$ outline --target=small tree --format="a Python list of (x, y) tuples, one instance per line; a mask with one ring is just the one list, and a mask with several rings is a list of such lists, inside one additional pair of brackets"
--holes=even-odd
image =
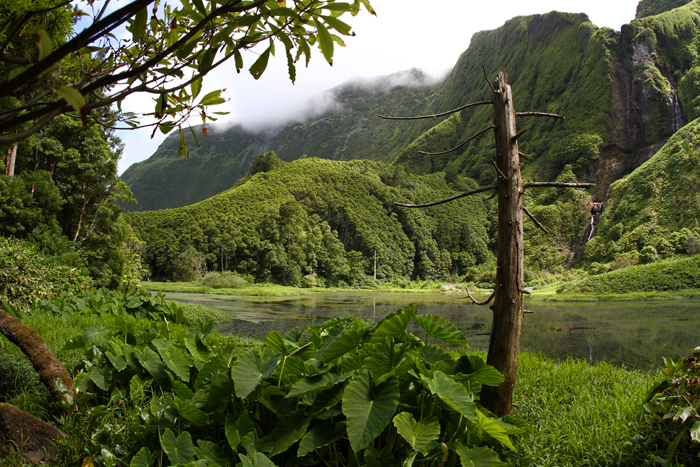
[(205, 262), (204, 255), (196, 250), (191, 244), (187, 249), (180, 254), (174, 266), (175, 273), (174, 274), (176, 279), (182, 281), (191, 281), (202, 277), (205, 270)]
[(492, 100), (473, 103), (439, 114), (414, 117), (379, 117), (388, 119), (403, 120), (433, 118), (449, 115), (475, 106), (493, 105), (495, 122), (450, 150), (434, 153), (420, 151), (427, 156), (446, 154), (458, 150), (474, 139), (490, 130), (494, 130), (495, 134), (497, 158), (491, 161), (496, 173), (496, 184), (456, 195), (439, 201), (418, 205), (394, 203), (399, 206), (410, 208), (423, 208), (449, 202), (464, 197), (491, 191), (498, 199), (498, 238), (496, 283), (493, 294), (484, 302), (475, 301), (468, 289), (468, 295), (474, 304), (485, 305), (492, 301), (493, 319), (487, 362), (504, 374), (504, 382), (497, 387), (485, 386), (481, 394), (481, 401), (484, 406), (500, 417), (510, 414), (512, 406), (512, 394), (516, 378), (523, 313), (523, 294), (529, 293), (524, 286), (523, 214), (527, 215), (538, 227), (546, 231), (524, 206), (523, 197), (526, 188), (543, 187), (590, 187), (595, 185), (590, 183), (523, 182), (520, 171), (520, 158), (527, 156), (518, 150), (518, 140), (525, 131), (517, 132), (516, 117), (543, 117), (564, 119), (560, 115), (537, 112), (516, 112), (511, 89), (506, 74), (501, 72), (493, 84), (488, 82), (493, 95)]

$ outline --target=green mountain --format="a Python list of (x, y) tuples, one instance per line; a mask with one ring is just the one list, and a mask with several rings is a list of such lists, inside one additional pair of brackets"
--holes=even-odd
[[(442, 112), (467, 103), (491, 98), (482, 73), (484, 68), (492, 77), (499, 69), (508, 72), (518, 109), (557, 112), (567, 117), (567, 121), (523, 120), (521, 127), (529, 130), (521, 140), (523, 150), (533, 157), (523, 171), (531, 178), (554, 178), (570, 163), (578, 177), (600, 184), (596, 198), (602, 200), (609, 184), (628, 173), (650, 157), (670, 135), (698, 113), (695, 39), (700, 16), (700, 7), (696, 1), (669, 12), (637, 19), (618, 32), (593, 25), (585, 14), (552, 13), (514, 18), (498, 29), (474, 34), (471, 44), (443, 83), (433, 84), (416, 69), (366, 82), (350, 82), (329, 91), (333, 110), (303, 123), (293, 122), (273, 132), (252, 133), (239, 127), (226, 129), (212, 128), (208, 139), (196, 127), (200, 146), (187, 134), (190, 159), (177, 158), (178, 136), (169, 136), (150, 159), (132, 166), (122, 175), (140, 203), (130, 209), (148, 210), (180, 206), (196, 202), (230, 187), (247, 172), (254, 157), (261, 152), (273, 149), (283, 161), (291, 161), (305, 155), (335, 160), (369, 159), (403, 164), (414, 173), (454, 171), (476, 179), (480, 183), (489, 183), (495, 177), (489, 161), (493, 153), (493, 140), (485, 135), (455, 152), (439, 156), (422, 156), (419, 150), (436, 152), (449, 149), (491, 123), (491, 110), (486, 107), (465, 110), (448, 118), (412, 121), (388, 121), (377, 118), (378, 114), (407, 116)], [(665, 10), (668, 2), (640, 3), (641, 12)]]
[(271, 153), (259, 155), (254, 166), (256, 172), (242, 179), (235, 187), (201, 202), (185, 207), (149, 212), (127, 214), (127, 221), (145, 244), (142, 259), (155, 277), (171, 279), (181, 253), (193, 246), (204, 255), (210, 270), (229, 269), (254, 276), (258, 280), (272, 279), (290, 285), (303, 285), (304, 275), (318, 277), (321, 283), (356, 283), (373, 274), (376, 254), (376, 275), (378, 279), (409, 276), (431, 279), (444, 278), (451, 274), (461, 274), (489, 259), (486, 208), (483, 199), (474, 197), (421, 210), (395, 207), (394, 202), (425, 202), (453, 195), (457, 191), (474, 189), (475, 181), (458, 176), (446, 183), (444, 173), (419, 176), (406, 173), (403, 167), (363, 160), (341, 162), (308, 157), (286, 164)]
[(430, 99), (437, 85), (419, 70), (411, 70), (371, 80), (356, 80), (330, 90), (322, 99), (330, 109), (321, 115), (303, 122), (293, 122), (281, 128), (257, 132), (247, 131), (240, 126), (225, 128), (214, 126), (208, 129), (209, 138), (204, 137), (200, 126), (194, 127), (199, 146), (190, 132), (186, 132), (186, 142), (190, 152), (190, 158), (178, 157), (179, 135), (169, 135), (150, 159), (130, 166), (121, 178), (130, 186), (139, 205), (125, 206), (127, 210), (151, 210), (183, 206), (200, 201), (232, 187), (236, 181), (246, 175), (257, 154), (273, 149), (283, 161), (291, 161), (306, 156), (337, 160), (365, 159), (391, 161), (399, 150), (411, 142), (418, 135), (407, 128), (399, 128), (391, 122), (377, 118), (378, 113), (420, 112), (430, 105)]

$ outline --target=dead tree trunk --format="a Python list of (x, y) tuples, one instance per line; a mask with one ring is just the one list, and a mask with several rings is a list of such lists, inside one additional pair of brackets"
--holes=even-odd
[(524, 255), (523, 234), (523, 182), (521, 177), (516, 124), (516, 117), (511, 88), (504, 73), (500, 73), (494, 84), (494, 121), (496, 137), (497, 158), (495, 162), (498, 174), (498, 240), (497, 265), (494, 306), (492, 305), (493, 319), (487, 363), (493, 366), (504, 375), (504, 382), (496, 387), (484, 386), (481, 395), (481, 401), (484, 406), (500, 417), (510, 413), (512, 405), (512, 393), (516, 378), (523, 314)]
[(547, 232), (542, 225), (524, 206), (523, 200), (524, 190), (528, 188), (553, 187), (566, 187), (579, 188), (596, 186), (590, 183), (523, 182), (520, 172), (520, 156), (528, 157), (519, 152), (518, 139), (524, 132), (517, 133), (516, 117), (529, 117), (564, 118), (556, 114), (537, 112), (515, 112), (512, 91), (505, 73), (501, 73), (493, 84), (489, 83), (494, 96), (491, 101), (474, 102), (449, 111), (432, 115), (409, 117), (396, 117), (378, 116), (383, 119), (408, 120), (443, 117), (475, 106), (494, 105), (494, 123), (468, 138), (452, 149), (435, 153), (418, 151), (425, 156), (442, 155), (458, 150), (474, 139), (491, 129), (495, 129), (497, 153), (497, 159), (491, 161), (496, 171), (497, 184), (472, 190), (437, 201), (421, 204), (394, 203), (395, 205), (410, 208), (424, 208), (438, 205), (492, 190), (498, 197), (498, 242), (496, 284), (492, 295), (487, 301), (477, 302), (467, 288), (467, 295), (475, 305), (487, 305), (494, 297), (492, 328), (487, 362), (503, 374), (504, 382), (497, 387), (483, 386), (481, 394), (481, 403), (488, 409), (500, 417), (510, 414), (512, 406), (512, 393), (515, 385), (523, 317), (523, 293), (530, 293), (524, 289), (524, 244), (523, 213), (527, 214), (537, 227)]

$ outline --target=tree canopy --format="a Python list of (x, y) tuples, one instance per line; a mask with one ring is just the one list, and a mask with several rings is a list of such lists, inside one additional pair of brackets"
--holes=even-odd
[[(246, 69), (257, 79), (263, 74), (271, 57), (281, 48), (287, 60), (290, 80), (295, 81), (297, 62), (302, 59), (308, 64), (313, 47), (318, 47), (326, 61), (332, 65), (335, 44), (343, 46), (342, 35), (353, 35), (351, 27), (338, 18), (347, 12), (355, 16), (363, 7), (374, 14), (368, 0), (357, 0), (347, 3), (330, 0), (227, 0), (223, 1), (183, 0), (178, 7), (156, 0), (135, 0), (109, 13), (110, 0), (99, 4), (88, 0), (86, 12), (77, 0), (10, 0), (0, 8), (0, 144), (12, 144), (37, 132), (57, 116), (66, 113), (78, 116), (85, 122), (90, 118), (112, 127), (120, 120), (130, 127), (141, 126), (138, 115), (130, 113), (108, 114), (90, 112), (95, 109), (121, 103), (130, 94), (142, 92), (154, 97), (154, 122), (144, 126), (158, 127), (165, 133), (179, 127), (190, 116), (198, 114), (205, 123), (216, 118), (206, 114), (207, 107), (225, 102), (220, 89), (200, 97), (203, 76), (233, 57), (237, 72)], [(245, 64), (242, 52), (254, 48), (259, 54), (254, 62)], [(89, 25), (78, 32), (76, 18), (89, 17)], [(117, 29), (124, 25), (131, 37), (119, 39)], [(181, 150), (187, 152), (183, 137)]]

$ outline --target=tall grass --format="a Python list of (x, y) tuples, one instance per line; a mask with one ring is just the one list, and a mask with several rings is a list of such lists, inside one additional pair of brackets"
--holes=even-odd
[(530, 434), (521, 436), (517, 443), (516, 465), (544, 467), (625, 465), (630, 466), (642, 465), (649, 456), (642, 444), (634, 440), (635, 436), (647, 432), (641, 421), (642, 405), (646, 392), (655, 379), (655, 374), (620, 368), (604, 362), (589, 365), (586, 361), (572, 360), (556, 363), (540, 354), (522, 353), (520, 359), (513, 403), (518, 405), (513, 414), (524, 418), (530, 423), (532, 430)]

